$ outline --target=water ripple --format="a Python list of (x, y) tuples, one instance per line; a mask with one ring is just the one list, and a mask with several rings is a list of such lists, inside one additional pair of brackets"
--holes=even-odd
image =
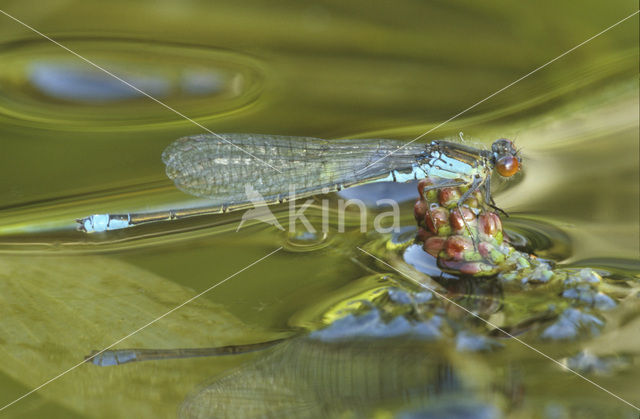
[[(69, 130), (125, 130), (137, 127), (171, 123), (187, 123), (179, 115), (173, 114), (123, 83), (47, 41), (22, 41), (0, 44), (0, 118), (5, 117), (21, 125)], [(240, 110), (255, 102), (263, 88), (264, 66), (254, 58), (235, 52), (194, 46), (129, 40), (62, 38), (61, 43), (159, 100), (168, 104), (193, 119), (208, 119)]]

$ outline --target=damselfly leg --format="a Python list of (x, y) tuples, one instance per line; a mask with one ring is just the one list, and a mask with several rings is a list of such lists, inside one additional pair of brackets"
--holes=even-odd
[(496, 205), (491, 193), (490, 184), (491, 178), (489, 173), (485, 182), (484, 188), (485, 198), (485, 204), (494, 210), (502, 213), (505, 217), (509, 217), (508, 213)]
[(469, 234), (473, 243), (475, 251), (478, 249), (478, 244), (476, 238), (472, 232), (464, 215), (462, 211), (462, 204), (475, 192), (481, 187), (485, 179), (477, 175), (473, 178), (473, 182), (467, 191), (463, 193), (463, 194), (456, 204), (456, 206), (467, 231)]

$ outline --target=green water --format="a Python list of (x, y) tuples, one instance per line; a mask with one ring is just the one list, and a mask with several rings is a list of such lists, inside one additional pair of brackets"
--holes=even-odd
[[(404, 249), (386, 235), (360, 232), (357, 214), (348, 214), (345, 233), (337, 232), (335, 214), (327, 235), (295, 236), (262, 223), (249, 223), (236, 232), (242, 214), (231, 213), (87, 236), (75, 230), (75, 219), (89, 215), (189, 206), (198, 203), (167, 180), (159, 154), (174, 139), (204, 130), (153, 101), (127, 89), (69, 53), (0, 14), (0, 352), (0, 405), (4, 406), (80, 362), (92, 350), (104, 348), (282, 246), (281, 250), (119, 344), (115, 348), (188, 348), (260, 342), (294, 334), (302, 336), (284, 346), (248, 355), (144, 362), (106, 368), (83, 364), (0, 413), (10, 417), (173, 417), (177, 415), (304, 417), (410, 417), (421, 412), (435, 417), (474, 413), (475, 417), (637, 417), (636, 410), (515, 341), (500, 339), (501, 346), (482, 351), (461, 351), (447, 340), (426, 343), (398, 337), (370, 341), (348, 340), (337, 347), (306, 339), (303, 333), (330, 325), (366, 299), (401, 317), (404, 309), (377, 298), (391, 287), (417, 292), (401, 275), (357, 251), (358, 246), (369, 249), (392, 266), (406, 268)], [(331, 138), (388, 138), (410, 141), (635, 11), (630, 2), (474, 3), (266, 2), (48, 2), (41, 7), (6, 0), (0, 8), (109, 70), (215, 132), (251, 132)], [(566, 360), (583, 351), (599, 356), (609, 367), (584, 373), (586, 377), (638, 407), (640, 327), (638, 75), (638, 19), (637, 15), (423, 137), (421, 143), (459, 134), (488, 146), (497, 137), (513, 138), (522, 151), (524, 168), (514, 181), (495, 185), (495, 201), (511, 215), (504, 227), (524, 240), (525, 247), (562, 268), (593, 268), (604, 277), (601, 291), (617, 302), (613, 309), (589, 311), (603, 321), (602, 329), (570, 339), (544, 340), (539, 333), (549, 322), (539, 317), (549, 303), (564, 304), (556, 287), (505, 288), (494, 280), (449, 279), (440, 283), (470, 308), (499, 325), (514, 317), (535, 324), (517, 336), (554, 359)], [(371, 200), (402, 195), (402, 227), (413, 227), (414, 186), (392, 185), (383, 190), (355, 190), (356, 196)], [(445, 308), (444, 319), (480, 334), (483, 329), (463, 312)], [(315, 226), (321, 225), (320, 201), (306, 213)], [(287, 221), (287, 204), (273, 209), (280, 221)], [(325, 197), (335, 210), (338, 195)]]

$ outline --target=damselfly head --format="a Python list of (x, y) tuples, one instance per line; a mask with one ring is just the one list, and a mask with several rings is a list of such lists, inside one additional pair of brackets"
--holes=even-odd
[(492, 151), (493, 155), (492, 158), (494, 166), (499, 174), (504, 177), (510, 177), (516, 174), (521, 169), (521, 158), (512, 141), (503, 138), (495, 141), (492, 145)]

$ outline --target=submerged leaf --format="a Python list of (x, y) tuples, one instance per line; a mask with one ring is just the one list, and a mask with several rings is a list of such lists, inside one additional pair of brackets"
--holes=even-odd
[[(13, 256), (0, 258), (0, 341), (1, 371), (31, 390), (80, 362), (93, 350), (100, 350), (135, 331), (192, 297), (197, 293), (147, 271), (111, 258), (99, 257), (32, 257)], [(224, 365), (209, 361), (203, 370), (201, 362), (166, 361), (128, 365), (115, 368), (102, 368), (86, 363), (47, 385), (37, 394), (90, 417), (151, 417), (172, 416), (175, 408), (194, 385), (233, 362), (227, 358)], [(267, 340), (274, 337), (249, 327), (217, 305), (209, 302), (204, 295), (117, 344), (114, 348), (162, 348), (218, 346)], [(3, 405), (23, 394), (3, 394)]]

